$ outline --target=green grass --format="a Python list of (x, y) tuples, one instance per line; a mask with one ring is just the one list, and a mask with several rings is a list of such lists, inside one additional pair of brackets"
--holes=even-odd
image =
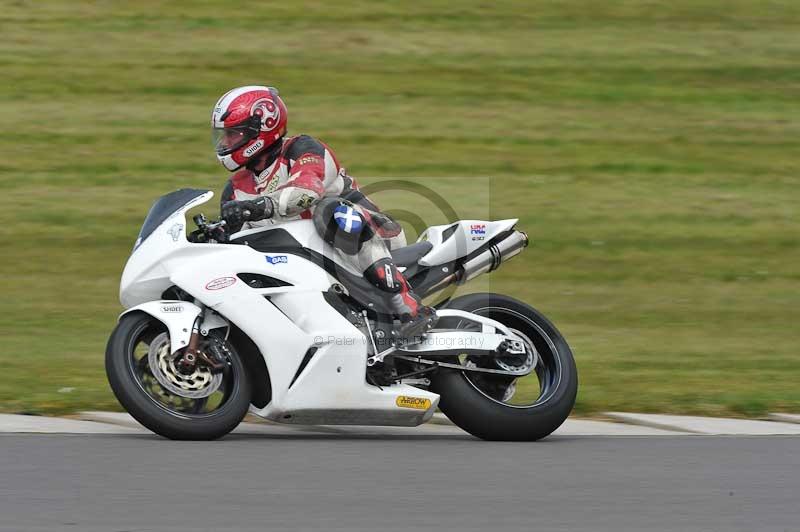
[[(589, 2), (304, 2), (221, 4), (217, 3), (4, 1), (0, 1), (0, 237), (4, 241), (0, 273), (0, 410), (56, 413), (83, 408), (116, 408), (102, 366), (104, 343), (121, 309), (117, 300), (118, 278), (146, 209), (156, 196), (184, 185), (220, 189), (226, 176), (212, 154), (207, 123), (212, 104), (221, 93), (239, 84), (268, 83), (278, 86), (290, 109), (290, 130), (323, 137), (355, 176), (414, 176), (448, 198), (462, 217), (517, 217), (534, 242), (525, 253), (479, 284), (529, 301), (553, 319), (573, 346), (582, 379), (577, 409), (584, 414), (609, 409), (740, 415), (799, 409), (800, 204), (800, 3), (793, 0), (759, 1), (698, 0)], [(431, 224), (439, 221), (425, 197), (393, 194), (386, 204), (418, 212)]]

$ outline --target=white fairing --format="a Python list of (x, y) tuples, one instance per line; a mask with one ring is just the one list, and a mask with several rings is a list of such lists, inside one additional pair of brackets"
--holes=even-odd
[(449, 263), (457, 259), (468, 255), (496, 236), (514, 227), (519, 219), (508, 219), (497, 221), (463, 220), (453, 224), (432, 226), (422, 233), (418, 240), (426, 240), (432, 243), (434, 247), (418, 262), (424, 266), (431, 266)]
[[(189, 203), (166, 220), (136, 248), (125, 267), (121, 282), (120, 299), (124, 307), (145, 311), (164, 322), (170, 331), (173, 350), (181, 348), (200, 308), (196, 305), (180, 302), (185, 308), (180, 312), (160, 312), (161, 303), (161, 295), (169, 286), (176, 285), (223, 318), (234, 324), (252, 339), (264, 357), (270, 378), (272, 398), (265, 408), (252, 411), (274, 421), (297, 423), (418, 425), (432, 416), (438, 404), (439, 395), (400, 383), (380, 388), (366, 383), (367, 338), (323, 299), (323, 294), (336, 280), (323, 269), (305, 258), (288, 253), (262, 253), (244, 245), (198, 244), (185, 239), (186, 210), (211, 199), (214, 193), (208, 192)], [(241, 232), (238, 237), (279, 228), (288, 230), (303, 246), (328, 253), (311, 220), (299, 220), (275, 226)], [(253, 289), (236, 276), (240, 273), (262, 274), (293, 285), (275, 288)], [(317, 348), (307, 365), (291, 383), (310, 348)], [(404, 406), (403, 396), (421, 400), (422, 409)]]
[(174, 352), (188, 345), (194, 323), (201, 311), (200, 307), (188, 302), (162, 300), (160, 301), (152, 301), (140, 304), (125, 311), (120, 316), (138, 311), (144, 312), (156, 318), (167, 326), (171, 343), (171, 352)]
[[(119, 317), (138, 311), (144, 312), (154, 317), (166, 325), (170, 337), (172, 353), (187, 346), (192, 333), (195, 321), (201, 311), (200, 307), (189, 302), (177, 300), (161, 300), (143, 303), (133, 307), (122, 313)], [(216, 329), (229, 327), (228, 322), (213, 311), (207, 312), (199, 328), (206, 332)]]

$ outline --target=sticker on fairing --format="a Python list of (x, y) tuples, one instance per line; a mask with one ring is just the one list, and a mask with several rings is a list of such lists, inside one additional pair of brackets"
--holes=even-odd
[(205, 290), (218, 290), (226, 288), (236, 283), (236, 277), (222, 277), (212, 280), (205, 285)]
[(176, 243), (183, 234), (184, 225), (180, 223), (175, 223), (169, 228), (167, 232), (172, 238)]
[(484, 224), (471, 224), (470, 227), (470, 234), (475, 235), (485, 235), (486, 231), (486, 225)]
[(267, 262), (272, 265), (281, 264), (288, 264), (288, 255), (275, 255), (271, 256), (267, 254), (265, 257)]
[(486, 229), (486, 224), (470, 224), (470, 233), (472, 241), (482, 241), (485, 239)]
[(397, 407), (406, 408), (424, 410), (428, 410), (431, 405), (431, 399), (408, 396), (397, 396), (396, 403)]

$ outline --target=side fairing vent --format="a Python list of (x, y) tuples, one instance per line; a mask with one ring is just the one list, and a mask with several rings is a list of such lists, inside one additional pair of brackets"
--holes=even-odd
[(288, 286), (292, 286), (290, 283), (261, 274), (247, 273), (241, 273), (236, 276), (252, 288), (271, 288)]

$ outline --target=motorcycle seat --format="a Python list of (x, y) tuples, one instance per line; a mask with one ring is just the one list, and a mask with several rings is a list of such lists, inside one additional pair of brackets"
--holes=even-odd
[(426, 241), (418, 242), (395, 250), (391, 250), (391, 256), (396, 266), (403, 267), (407, 267), (416, 264), (418, 260), (428, 253), (433, 247), (432, 243)]

